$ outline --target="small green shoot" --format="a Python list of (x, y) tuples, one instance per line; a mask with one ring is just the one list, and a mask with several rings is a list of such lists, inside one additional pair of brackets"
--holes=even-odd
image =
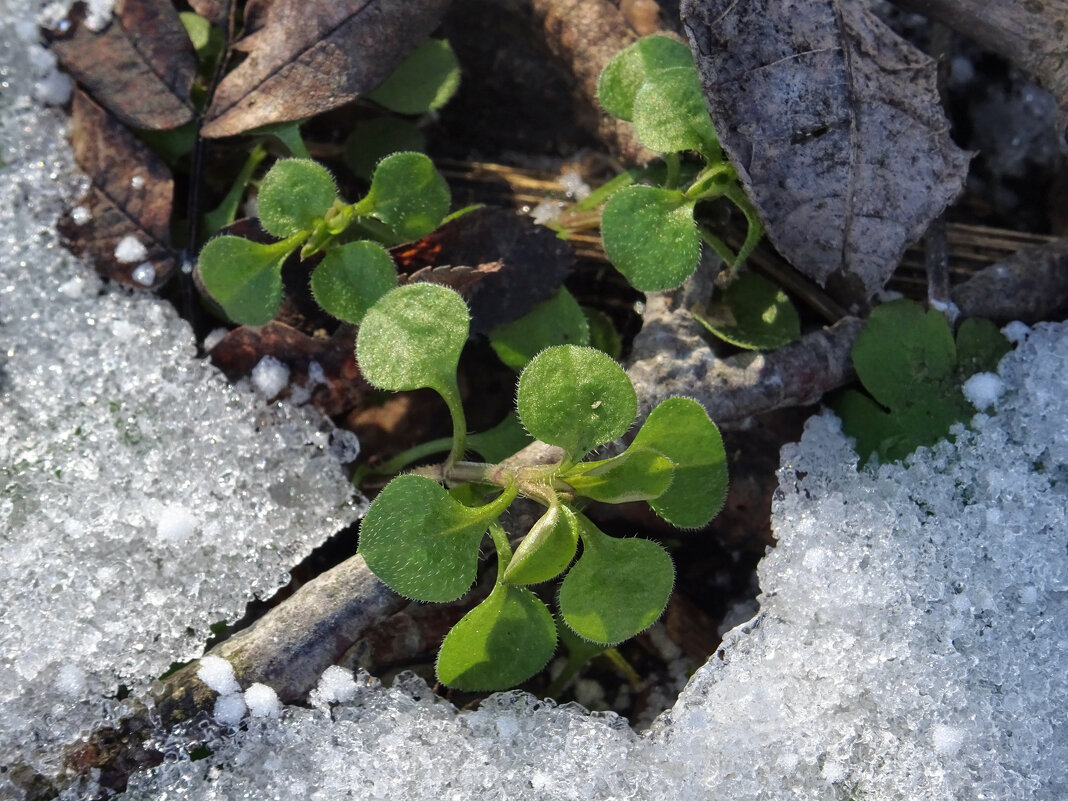
[(333, 177), (321, 164), (305, 159), (284, 159), (275, 163), (260, 183), (258, 202), (261, 225), (267, 233), (282, 241), (265, 245), (225, 234), (209, 241), (201, 251), (196, 269), (202, 286), (232, 320), (245, 325), (264, 325), (276, 316), (282, 300), (281, 267), (298, 249), (301, 260), (322, 253), (323, 257), (310, 278), (314, 298), (327, 312), (341, 320), (358, 325), (369, 308), (397, 283), (394, 264), (382, 244), (393, 245), (420, 238), (438, 226), (448, 213), (450, 198), (448, 187), (425, 155), (418, 153), (397, 153), (384, 158), (375, 169), (369, 194), (355, 204), (346, 204), (339, 198)]
[[(545, 667), (557, 644), (555, 622), (544, 602), (526, 587), (563, 577), (558, 599), (562, 621), (580, 637), (608, 646), (633, 636), (652, 624), (664, 610), (674, 582), (674, 569), (668, 552), (649, 540), (611, 537), (599, 530), (580, 510), (589, 499), (610, 502), (645, 500), (666, 520), (691, 529), (706, 525), (721, 507), (726, 487), (725, 455), (718, 431), (697, 402), (672, 398), (656, 408), (624, 454), (606, 460), (582, 462), (590, 451), (621, 436), (632, 425), (638, 409), (634, 388), (619, 365), (601, 351), (578, 345), (552, 345), (531, 359), (518, 379), (517, 414), (528, 433), (561, 450), (554, 461), (482, 448), (495, 462), (462, 462), (465, 435), (454, 370), (469, 327), (466, 308), (455, 292), (432, 284), (415, 284), (391, 290), (367, 311), (357, 335), (357, 357), (366, 379), (384, 389), (434, 388), (445, 397), (454, 416), (454, 445), (446, 462), (393, 479), (373, 502), (361, 526), (359, 550), (372, 570), (394, 590), (412, 599), (442, 601), (458, 598), (474, 583), (481, 543), (489, 532), (497, 552), (497, 580), (489, 597), (466, 615), (445, 637), (437, 663), (438, 678), (452, 688), (482, 691), (512, 687)], [(545, 511), (514, 548), (496, 520), (519, 495), (543, 504)], [(512, 419), (499, 426), (508, 440), (516, 427)], [(453, 495), (493, 499), (465, 505)]]
[(899, 300), (876, 307), (853, 347), (852, 357), (859, 379), (871, 396), (850, 389), (842, 393), (834, 405), (847, 435), (855, 438), (862, 464), (878, 454), (881, 461), (899, 461), (919, 447), (932, 445), (948, 436), (952, 424), (969, 421), (976, 412), (960, 390), (965, 380), (976, 372), (992, 371), (1011, 346), (991, 322), (977, 319), (964, 320), (955, 339), (945, 318), (939, 311), (925, 310), (913, 301)]
[[(735, 273), (762, 236), (762, 226), (739, 184), (734, 168), (726, 161), (707, 110), (703, 90), (688, 46), (662, 35), (643, 38), (615, 56), (603, 70), (598, 86), (598, 97), (605, 110), (616, 117), (633, 122), (638, 139), (650, 149), (664, 154), (666, 169), (659, 178), (656, 170), (647, 170), (643, 180), (659, 179), (663, 186), (623, 185), (608, 197), (600, 220), (606, 255), (639, 291), (655, 291), (677, 287), (697, 268), (701, 242), (711, 245)], [(698, 204), (720, 198), (729, 200), (745, 214), (749, 230), (742, 248), (735, 254), (721, 240), (693, 219)], [(705, 164), (680, 187), (684, 173), (679, 154), (694, 152)]]

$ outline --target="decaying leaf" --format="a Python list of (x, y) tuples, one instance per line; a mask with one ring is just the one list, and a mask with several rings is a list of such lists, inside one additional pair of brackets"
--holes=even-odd
[(951, 143), (936, 91), (934, 62), (896, 36), (861, 3), (853, 0), (817, 0), (789, 5), (771, 0), (684, 0), (683, 17), (696, 56), (713, 119), (722, 142), (760, 213), (773, 244), (802, 272), (830, 288), (841, 299), (854, 302), (871, 295), (884, 284), (905, 250), (961, 190), (970, 157)]
[(71, 143), (76, 161), (93, 183), (77, 209), (66, 214), (57, 226), (73, 252), (92, 261), (100, 274), (127, 285), (142, 288), (156, 288), (164, 283), (176, 267), (177, 257), (170, 245), (169, 230), (173, 191), (171, 172), (148, 147), (133, 136), (125, 126), (79, 90), (74, 96), (72, 111)]
[(449, 0), (250, 0), (244, 11), (245, 36), (234, 45), (249, 56), (222, 80), (213, 98), (202, 133), (207, 137), (231, 136), (271, 123), (296, 120), (333, 109), (376, 87), (439, 23)]
[(196, 59), (192, 44), (170, 0), (118, 0), (111, 24), (97, 33), (85, 25), (85, 4), (76, 4), (61, 29), (45, 32), (52, 50), (63, 67), (103, 106), (122, 122), (135, 128), (168, 129), (180, 126), (193, 118), (194, 110), (188, 95), (196, 72)]
[(214, 25), (226, 28), (232, 8), (236, 5), (236, 0), (189, 0), (190, 5), (196, 13), (205, 18)]
[(402, 275), (401, 281), (426, 281), (450, 286), (465, 295), (471, 310), (471, 333), (483, 333), (526, 314), (535, 305), (553, 295), (572, 267), (574, 260), (573, 251), (548, 228), (536, 225), (529, 218), (501, 208), (482, 207), (446, 223), (419, 242), (393, 249), (392, 253)]
[(324, 339), (312, 337), (284, 323), (274, 321), (256, 328), (242, 326), (231, 331), (211, 349), (210, 355), (213, 362), (232, 380), (247, 376), (264, 356), (271, 356), (290, 368), (290, 387), (303, 387), (310, 397), (310, 401), (326, 415), (337, 415), (348, 411), (363, 401), (371, 389), (359, 373), (354, 356), (354, 336), (350, 331)]

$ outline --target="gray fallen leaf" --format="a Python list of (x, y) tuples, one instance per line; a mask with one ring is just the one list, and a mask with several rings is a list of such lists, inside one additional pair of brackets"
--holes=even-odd
[(770, 240), (794, 266), (850, 306), (867, 298), (884, 285), (906, 249), (960, 192), (970, 156), (952, 144), (936, 90), (934, 62), (899, 38), (857, 0), (813, 0), (785, 3), (777, 0), (684, 0), (681, 14), (695, 54), (713, 119), (724, 147), (761, 214)]

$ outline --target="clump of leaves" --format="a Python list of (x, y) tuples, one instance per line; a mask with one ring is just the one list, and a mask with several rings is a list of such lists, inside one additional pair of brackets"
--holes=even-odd
[(898, 461), (922, 446), (929, 446), (946, 437), (953, 424), (970, 420), (975, 411), (962, 392), (962, 383), (974, 373), (992, 371), (1011, 346), (992, 322), (974, 317), (962, 321), (955, 338), (944, 315), (935, 310), (927, 310), (912, 300), (898, 300), (875, 308), (852, 350), (852, 360), (860, 381), (870, 396), (854, 390), (843, 391), (834, 406), (846, 434), (854, 438), (862, 463), (877, 454), (882, 461)]
[(265, 231), (280, 241), (264, 244), (227, 234), (210, 240), (200, 252), (196, 273), (202, 286), (233, 321), (248, 325), (264, 325), (276, 316), (282, 300), (282, 265), (298, 249), (301, 260), (323, 253), (311, 276), (312, 294), (323, 309), (338, 319), (358, 325), (371, 306), (397, 283), (394, 262), (385, 247), (415, 240), (433, 231), (445, 218), (451, 201), (447, 184), (425, 155), (418, 153), (395, 153), (383, 159), (376, 167), (368, 193), (356, 203), (347, 204), (339, 197), (334, 179), (324, 166), (308, 159), (286, 159), (276, 162), (260, 183), (258, 198), (259, 219)]
[[(660, 35), (643, 38), (615, 56), (604, 69), (598, 83), (598, 97), (604, 109), (617, 118), (633, 122), (637, 136), (645, 146), (664, 155), (666, 170), (661, 186), (632, 185), (619, 188), (605, 202), (601, 224), (606, 254), (616, 267), (642, 292), (678, 287), (696, 269), (702, 240), (731, 265), (743, 262), (760, 239), (763, 230), (752, 205), (743, 192), (734, 169), (725, 158), (706, 107), (703, 92), (691, 52), (685, 44)], [(738, 254), (693, 219), (696, 204), (723, 197), (731, 201), (747, 217), (748, 234)], [(682, 186), (679, 153), (695, 152), (704, 165)]]
[[(551, 611), (531, 587), (563, 576), (558, 595), (559, 616), (570, 630), (590, 642), (613, 645), (640, 633), (661, 615), (674, 583), (674, 568), (669, 554), (652, 540), (611, 538), (582, 514), (586, 501), (647, 501), (656, 513), (682, 529), (705, 526), (723, 505), (726, 489), (725, 454), (719, 432), (698, 403), (685, 398), (671, 398), (654, 409), (626, 451), (612, 458), (587, 460), (593, 450), (624, 435), (638, 414), (634, 386), (617, 363), (601, 351), (578, 345), (551, 346), (528, 361), (518, 381), (516, 408), (523, 427), (548, 447), (549, 458), (526, 458), (527, 450), (495, 463), (465, 461), (466, 427), (454, 373), (468, 332), (469, 316), (463, 300), (452, 290), (429, 284), (413, 284), (391, 290), (367, 312), (357, 337), (357, 357), (366, 380), (387, 391), (429, 387), (444, 397), (455, 423), (452, 449), (444, 464), (394, 478), (373, 502), (361, 526), (359, 549), (373, 572), (398, 593), (415, 600), (443, 602), (461, 597), (475, 582), (481, 544), (488, 531), (497, 553), (497, 576), (491, 595), (465, 616), (446, 636), (436, 664), (442, 683), (471, 691), (512, 687), (545, 667), (556, 648), (557, 631)], [(546, 511), (524, 536), (512, 541), (497, 520), (520, 495), (544, 505)]]

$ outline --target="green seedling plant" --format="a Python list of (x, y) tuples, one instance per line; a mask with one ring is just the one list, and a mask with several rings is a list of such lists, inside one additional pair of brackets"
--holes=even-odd
[[(613, 503), (645, 500), (657, 514), (680, 528), (701, 528), (720, 510), (726, 493), (725, 453), (718, 430), (697, 402), (675, 397), (656, 406), (623, 454), (604, 459), (589, 459), (592, 451), (624, 435), (637, 417), (636, 392), (623, 370), (605, 353), (582, 345), (552, 345), (529, 360), (517, 381), (517, 418), (538, 443), (498, 462), (467, 462), (466, 424), (456, 378), (458, 359), (468, 336), (469, 314), (463, 299), (451, 289), (422, 283), (393, 288), (366, 312), (357, 335), (357, 358), (366, 379), (379, 388), (396, 391), (429, 387), (442, 396), (453, 417), (454, 438), (446, 461), (393, 478), (375, 499), (362, 522), (358, 549), (373, 572), (400, 595), (423, 602), (448, 602), (463, 596), (476, 581), (480, 550), (488, 533), (496, 552), (496, 578), (490, 595), (459, 621), (443, 640), (436, 667), (439, 680), (453, 688), (478, 691), (510, 688), (543, 669), (557, 645), (557, 624), (545, 601), (531, 587), (562, 577), (556, 599), (562, 624), (586, 641), (610, 647), (641, 632), (661, 615), (674, 584), (674, 568), (668, 552), (650, 540), (607, 536), (582, 511), (589, 500)], [(518, 497), (534, 499), (545, 511), (522, 537), (510, 538), (498, 520)]]
[(992, 322), (975, 317), (962, 321), (955, 338), (945, 316), (936, 310), (927, 310), (912, 300), (897, 300), (875, 308), (852, 350), (852, 360), (860, 381), (870, 396), (855, 390), (845, 390), (834, 405), (846, 434), (854, 438), (862, 464), (877, 455), (882, 462), (898, 461), (922, 446), (929, 446), (948, 436), (954, 423), (967, 423), (976, 411), (961, 391), (964, 381), (975, 373), (993, 371), (1002, 357), (1010, 350), (1010, 345)]
[(264, 230), (279, 241), (264, 243), (226, 234), (210, 240), (200, 252), (196, 273), (202, 286), (232, 321), (253, 326), (266, 324), (277, 315), (283, 296), (282, 265), (297, 251), (302, 259), (323, 254), (310, 276), (311, 291), (317, 303), (327, 312), (342, 321), (359, 324), (370, 307), (397, 283), (396, 268), (386, 247), (418, 239), (433, 231), (446, 218), (450, 203), (449, 188), (428, 157), (420, 153), (395, 153), (378, 162), (367, 195), (351, 205), (342, 201), (331, 173), (322, 165), (307, 159), (286, 159), (276, 162), (261, 181), (258, 196), (259, 220)]
[[(633, 123), (638, 140), (649, 149), (662, 154), (662, 162), (648, 169), (627, 171), (608, 182), (551, 224), (563, 237), (580, 228), (599, 223), (606, 256), (637, 290), (648, 292), (676, 288), (695, 272), (703, 243), (720, 256), (730, 269), (718, 281), (722, 286), (711, 309), (693, 311), (712, 334), (741, 348), (771, 350), (800, 337), (797, 311), (778, 287), (757, 275), (739, 271), (764, 233), (755, 209), (740, 185), (737, 173), (723, 153), (707, 109), (699, 77), (689, 47), (666, 36), (648, 36), (617, 54), (603, 70), (598, 82), (598, 98), (603, 108), (616, 118)], [(722, 199), (729, 201), (744, 215), (748, 227), (745, 239), (736, 253), (694, 216), (700, 205)]]

